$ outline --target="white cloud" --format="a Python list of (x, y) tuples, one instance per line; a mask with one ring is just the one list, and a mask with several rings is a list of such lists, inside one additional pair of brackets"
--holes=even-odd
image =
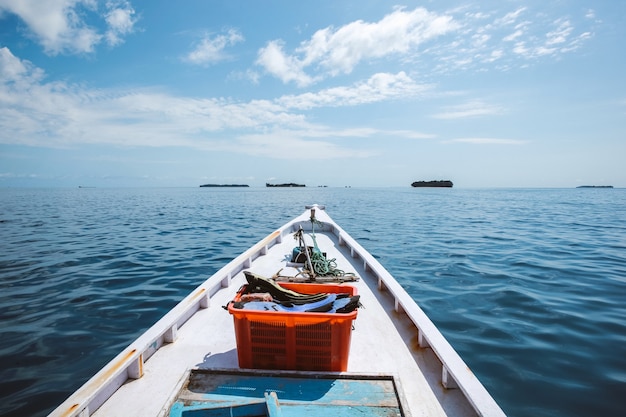
[(11, 83), (20, 82), (24, 80), (40, 80), (43, 76), (43, 72), (39, 69), (33, 67), (31, 63), (25, 60), (23, 61), (13, 55), (7, 47), (2, 47), (0, 50), (0, 79), (4, 80), (5, 83)]
[(525, 7), (521, 7), (516, 10), (508, 13), (504, 16), (495, 20), (494, 23), (497, 26), (505, 26), (514, 24), (522, 13), (523, 13), (528, 9)]
[(507, 36), (502, 39), (507, 42), (513, 41), (522, 36), (524, 33), (521, 29), (517, 29), (516, 31)]
[[(592, 32), (578, 29), (573, 18), (562, 17), (554, 18), (526, 7), (520, 7), (511, 12), (503, 14), (494, 12), (484, 13), (475, 13), (467, 12), (467, 6), (458, 15), (451, 11), (455, 20), (460, 26), (459, 30), (451, 33), (446, 39), (452, 39), (448, 42), (438, 42), (436, 46), (425, 49), (420, 55), (411, 59), (417, 71), (433, 74), (451, 73), (455, 71), (468, 70), (484, 71), (493, 69), (500, 70), (509, 70), (514, 67), (526, 67), (529, 61), (545, 57), (557, 57), (576, 50), (582, 46), (585, 40), (592, 36)], [(576, 21), (578, 26), (589, 21), (587, 12), (586, 19)], [(427, 67), (424, 63), (432, 65)]]
[(244, 41), (243, 35), (238, 31), (234, 29), (230, 29), (227, 33), (211, 37), (212, 36), (206, 35), (190, 53), (185, 58), (186, 61), (196, 64), (212, 64), (229, 58), (229, 56), (225, 53), (225, 49), (238, 43)]
[(521, 140), (509, 139), (487, 138), (460, 138), (447, 141), (444, 143), (465, 143), (479, 145), (522, 145), (527, 143), (527, 141)]
[(8, 48), (0, 49), (0, 143), (50, 147), (65, 147), (83, 144), (111, 144), (121, 146), (148, 146), (152, 147), (173, 146), (267, 155), (277, 157), (282, 155), (294, 157), (294, 150), (307, 151), (313, 149), (329, 151), (326, 157), (346, 156), (361, 157), (371, 154), (333, 142), (345, 138), (369, 138), (380, 134), (416, 138), (430, 137), (419, 132), (403, 131), (382, 132), (365, 126), (338, 129), (312, 123), (302, 111), (315, 107), (355, 106), (365, 103), (379, 102), (419, 94), (425, 87), (414, 82), (405, 74), (376, 74), (369, 79), (349, 87), (340, 87), (294, 96), (286, 96), (271, 100), (255, 100), (244, 102), (215, 98), (201, 99), (175, 96), (152, 90), (123, 91), (87, 88), (81, 85), (58, 82), (45, 82), (44, 73), (33, 65), (14, 56)]
[(264, 68), (270, 74), (280, 79), (285, 83), (294, 82), (300, 87), (310, 85), (315, 79), (307, 75), (303, 70), (304, 65), (297, 58), (289, 56), (283, 52), (284, 43), (281, 41), (272, 41), (259, 51), (256, 63)]
[(384, 17), (380, 21), (371, 23), (358, 20), (336, 29), (329, 27), (317, 31), (309, 40), (305, 41), (290, 55), (284, 51), (284, 41), (272, 41), (259, 51), (258, 65), (262, 66), (268, 73), (280, 79), (285, 83), (294, 82), (301, 86), (307, 86), (318, 79), (305, 73), (307, 67), (322, 68), (322, 73), (317, 77), (335, 76), (341, 73), (348, 74), (362, 61), (409, 53), (425, 42), (455, 30), (460, 26), (450, 16), (440, 15), (419, 7), (409, 12), (402, 8), (397, 8), (394, 12)]
[(254, 155), (272, 158), (283, 159), (304, 159), (308, 160), (319, 159), (360, 158), (375, 156), (374, 152), (344, 147), (330, 141), (308, 139), (306, 131), (293, 131), (277, 130), (267, 134), (255, 134), (243, 135), (237, 138), (237, 141), (232, 148), (245, 148), (247, 153)]
[(318, 107), (328, 107), (351, 106), (377, 102), (385, 100), (408, 98), (421, 94), (432, 88), (432, 86), (416, 83), (404, 71), (396, 74), (378, 73), (363, 82), (359, 82), (352, 86), (345, 86), (330, 88), (315, 92), (284, 96), (276, 101), (287, 108), (300, 110)]
[(502, 109), (498, 106), (490, 105), (479, 100), (475, 100), (460, 105), (448, 107), (445, 111), (435, 114), (431, 117), (438, 119), (456, 119), (481, 116), (494, 115), (502, 113)]
[[(106, 4), (106, 11), (103, 16), (99, 14), (97, 1), (93, 0), (1, 0), (0, 5), (0, 12), (4, 11), (17, 15), (27, 26), (31, 34), (43, 47), (47, 54), (54, 55), (61, 53), (90, 53), (94, 51), (96, 46), (105, 38), (112, 47), (122, 42), (122, 36), (132, 33), (135, 21), (132, 17), (135, 12), (127, 1), (111, 1)], [(105, 34), (97, 28), (87, 24), (85, 16), (97, 15), (108, 27)]]
[(519, 39), (514, 45), (512, 52), (516, 55), (524, 59), (534, 59), (546, 56), (555, 56), (574, 51), (581, 47), (583, 42), (594, 35), (590, 32), (584, 32), (577, 35), (574, 34), (575, 29), (570, 20), (559, 18), (549, 24), (553, 28), (547, 31), (543, 37), (537, 36), (528, 36), (524, 39), (514, 38)]
[(134, 26), (137, 20), (134, 18), (135, 12), (131, 5), (126, 1), (109, 1), (106, 5), (108, 11), (105, 15), (105, 19), (108, 26), (105, 36), (109, 45), (114, 46), (121, 44), (124, 41), (122, 37), (131, 33), (134, 31)]
[(497, 49), (499, 50), (493, 50), (488, 57), (486, 57), (484, 61), (487, 62), (492, 62), (496, 61), (500, 59), (504, 56), (504, 54), (503, 50)]
[(472, 36), (472, 45), (477, 48), (480, 48), (486, 45), (489, 40), (491, 36), (487, 34), (482, 33), (480, 34), (476, 34)]
[(378, 22), (372, 23), (357, 21), (346, 25), (334, 31), (330, 28), (323, 29), (314, 34), (311, 40), (303, 44), (297, 51), (304, 55), (304, 62), (308, 64), (319, 63), (326, 68), (333, 74), (341, 72), (350, 73), (356, 65), (364, 59), (379, 58), (395, 54), (402, 54), (430, 39), (437, 37), (457, 28), (458, 24), (449, 16), (443, 16), (430, 12), (423, 8), (417, 8), (411, 12), (400, 8), (386, 16)]
[(573, 28), (570, 22), (566, 20), (565, 21), (558, 19), (560, 20), (555, 21), (555, 25), (558, 27), (553, 31), (547, 33), (546, 38), (546, 45), (552, 45), (565, 43), (568, 39), (572, 32)]

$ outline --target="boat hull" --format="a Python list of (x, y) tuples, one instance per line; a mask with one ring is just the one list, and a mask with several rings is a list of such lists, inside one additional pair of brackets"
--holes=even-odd
[(347, 233), (329, 217), (322, 207), (314, 206), (280, 228), (234, 259), (209, 278), (152, 327), (131, 344), (53, 412), (50, 416), (167, 416), (192, 369), (241, 371), (233, 317), (224, 309), (246, 282), (244, 270), (269, 278), (280, 271), (280, 276), (294, 276), (302, 271), (302, 265), (289, 262), (295, 243), (293, 236), (301, 227), (306, 233), (306, 245), (311, 245), (312, 215), (316, 217), (315, 229), (316, 243), (342, 270), (353, 273), (358, 280), (340, 285), (353, 286), (357, 289), (362, 305), (351, 330), (350, 347), (345, 374), (392, 375), (399, 385), (399, 392), (406, 400), (406, 415), (450, 416), (505, 416), (499, 406), (426, 315), (386, 269)]

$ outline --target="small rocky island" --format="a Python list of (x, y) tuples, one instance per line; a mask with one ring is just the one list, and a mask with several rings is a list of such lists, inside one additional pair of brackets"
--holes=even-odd
[(200, 185), (200, 187), (249, 187), (249, 185), (245, 184), (202, 184), (204, 185)]
[(411, 184), (412, 187), (417, 187), (415, 188), (424, 187), (437, 187), (450, 188), (454, 187), (452, 181), (448, 180), (434, 180), (432, 181), (416, 181)]
[(304, 184), (288, 183), (278, 184), (274, 184), (266, 183), (266, 187), (305, 187), (305, 185)]

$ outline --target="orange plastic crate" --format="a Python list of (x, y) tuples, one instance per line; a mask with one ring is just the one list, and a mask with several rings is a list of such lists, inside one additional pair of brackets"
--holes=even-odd
[[(357, 309), (349, 313), (318, 313), (257, 311), (232, 308), (232, 302), (227, 309), (233, 315), (239, 364), (241, 368), (285, 370), (328, 371), (346, 371), (350, 347), (352, 324), (357, 315)], [(348, 293), (352, 296), (357, 294), (355, 287), (347, 285), (289, 283), (280, 283), (284, 287), (304, 294), (329, 293)], [(238, 301), (242, 293), (238, 293), (234, 301)]]

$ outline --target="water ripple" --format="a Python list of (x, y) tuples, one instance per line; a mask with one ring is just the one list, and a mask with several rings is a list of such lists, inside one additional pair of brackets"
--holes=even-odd
[(313, 203), (325, 204), (335, 220), (386, 266), (435, 322), (509, 416), (623, 415), (620, 399), (626, 386), (626, 356), (621, 348), (626, 341), (626, 198), (625, 190), (421, 190), (397, 189), (152, 189), (0, 190), (0, 416), (44, 416), (201, 282), (244, 250)]

